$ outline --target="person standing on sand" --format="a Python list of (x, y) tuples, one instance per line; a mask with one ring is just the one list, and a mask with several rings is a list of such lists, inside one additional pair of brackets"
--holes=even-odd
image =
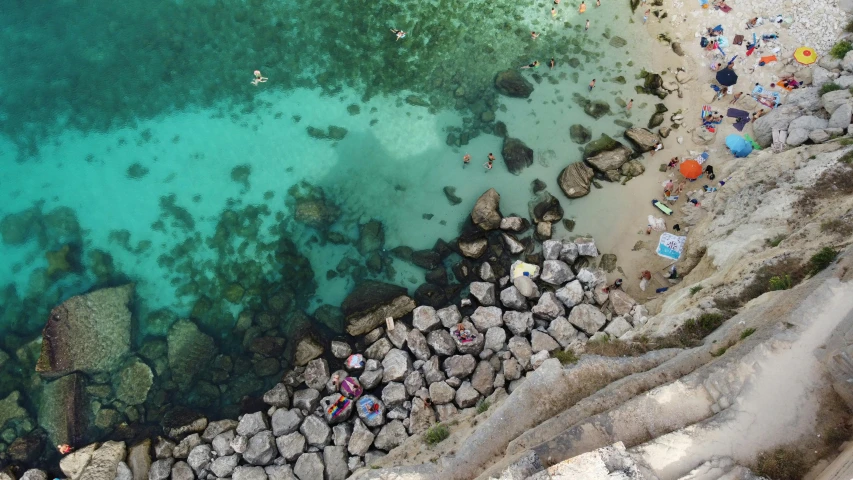
[(588, 89), (590, 93), (595, 86), (596, 82), (596, 81), (594, 78), (589, 84), (589, 85)]
[(588, 31), (590, 26), (590, 20), (587, 20), (585, 26), (585, 31)]
[(655, 145), (653, 150), (650, 152), (652, 156), (654, 156), (656, 152), (662, 149), (663, 147), (662, 143), (659, 140)]
[(469, 164), (471, 159), (471, 155), (467, 153), (463, 156), (463, 168)]
[(626, 107), (626, 111), (630, 111), (633, 105), (633, 99), (632, 99), (627, 103)]
[(648, 17), (650, 14), (650, 9), (647, 9), (644, 13), (643, 20), (643, 24), (645, 25), (648, 19)]
[(730, 103), (730, 104), (734, 104), (740, 99), (743, 94), (743, 92), (739, 92), (735, 94), (733, 99)]
[(580, 6), (578, 11), (582, 14), (585, 13), (586, 9), (585, 1), (582, 1), (582, 2)]

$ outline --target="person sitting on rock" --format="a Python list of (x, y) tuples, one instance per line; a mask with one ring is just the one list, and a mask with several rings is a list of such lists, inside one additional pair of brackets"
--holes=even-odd
[(464, 343), (472, 340), (472, 336), (470, 331), (462, 323), (458, 323), (455, 328), (454, 333), (459, 340)]
[(612, 289), (621, 289), (622, 283), (623, 282), (621, 278), (618, 278), (614, 283), (613, 285), (605, 287), (601, 290), (605, 293), (609, 293)]

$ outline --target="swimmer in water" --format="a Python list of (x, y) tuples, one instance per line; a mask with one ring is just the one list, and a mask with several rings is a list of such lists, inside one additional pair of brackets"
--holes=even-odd
[(590, 20), (587, 20), (585, 26), (585, 31), (588, 31), (590, 26)]
[(264, 83), (267, 82), (268, 78), (262, 76), (260, 70), (255, 70), (254, 73), (254, 79), (252, 80), (252, 84), (256, 86), (260, 83)]
[(552, 8), (551, 12), (552, 18), (556, 18), (557, 16), (557, 12), (556, 8)]
[(594, 87), (595, 87), (596, 81), (594, 78), (589, 84), (589, 91), (591, 92)]
[(392, 28), (390, 29), (396, 36), (396, 40), (394, 41), (398, 41), (400, 39), (405, 38), (406, 34), (406, 32), (396, 29)]
[(538, 38), (540, 34), (536, 33), (535, 31), (531, 31), (531, 36), (534, 40)]
[(466, 153), (463, 157), (463, 168), (469, 164), (471, 159), (471, 155)]
[(537, 60), (527, 65), (521, 67), (519, 68), (526, 69), (533, 68), (537, 68), (541, 65), (540, 64)]
[(555, 67), (555, 59), (553, 58), (551, 58), (549, 62), (549, 66), (551, 70), (552, 69)]
[(578, 11), (582, 14), (585, 13), (586, 9), (585, 1), (582, 1), (582, 2), (580, 6)]

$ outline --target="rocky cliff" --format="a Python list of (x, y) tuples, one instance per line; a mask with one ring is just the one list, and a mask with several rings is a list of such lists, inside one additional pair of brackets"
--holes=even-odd
[[(539, 478), (634, 478), (639, 479), (756, 478), (747, 467), (767, 468), (766, 452), (799, 452), (801, 475), (822, 456), (833, 458), (840, 441), (850, 439), (846, 423), (853, 400), (850, 328), (853, 324), (853, 250), (849, 247), (853, 238), (853, 149), (848, 138), (808, 145), (775, 154), (768, 151), (726, 164), (717, 175), (726, 183), (715, 192), (691, 192), (700, 204), (682, 206), (690, 229), (685, 254), (676, 266), (686, 276), (668, 292), (645, 306), (652, 312), (648, 321), (614, 341), (609, 354), (634, 355), (627, 359), (583, 354), (577, 363), (546, 362), (495, 407), (460, 422), (448, 440), (424, 454), (422, 439), (415, 437), (375, 464), (391, 468), (358, 471), (354, 478)], [(695, 345), (685, 340), (689, 331), (711, 332)], [(633, 367), (625, 371), (619, 362), (627, 362)]]

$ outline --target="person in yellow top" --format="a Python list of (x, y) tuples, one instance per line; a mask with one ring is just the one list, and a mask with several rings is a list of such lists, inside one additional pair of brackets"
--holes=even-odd
[(579, 8), (579, 13), (585, 13), (586, 9), (585, 1), (582, 1), (582, 2)]

